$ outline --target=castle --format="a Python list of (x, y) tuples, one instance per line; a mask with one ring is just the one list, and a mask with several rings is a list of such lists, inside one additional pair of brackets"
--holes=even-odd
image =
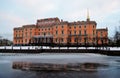
[(71, 22), (60, 20), (60, 19), (56, 17), (57, 18), (49, 18), (41, 19), (37, 20), (37, 23), (35, 24), (28, 25), (24, 25), (21, 27), (14, 28), (14, 33), (13, 44), (16, 45), (25, 45), (34, 44), (38, 45), (45, 44), (52, 44), (50, 43), (57, 44), (64, 44), (62, 45), (68, 44), (75, 45), (73, 44), (86, 45), (84, 44), (91, 45), (98, 45), (107, 44), (108, 42), (108, 29), (106, 28), (97, 29), (97, 23), (95, 21), (91, 21), (89, 17), (89, 15), (88, 13), (86, 21), (81, 21)]

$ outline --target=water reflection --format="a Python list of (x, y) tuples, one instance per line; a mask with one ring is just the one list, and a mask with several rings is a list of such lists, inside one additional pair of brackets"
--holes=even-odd
[[(0, 55), (0, 78), (119, 78), (120, 76), (119, 71), (120, 73), (120, 57), (109, 56), (105, 56), (96, 54), (83, 54), (77, 53), (79, 54), (34, 54), (36, 55), (28, 54), (24, 55), (22, 54), (14, 54), (14, 56), (12, 55), (3, 56), (3, 55), (4, 54)], [(76, 69), (80, 68), (80, 71), (75, 71), (71, 70), (67, 71), (41, 71), (29, 70), (13, 69), (13, 62), (23, 62), (21, 61), (28, 63), (38, 64), (36, 63), (45, 64), (51, 64), (52, 62), (53, 66), (55, 64), (62, 64), (62, 65), (67, 64), (69, 65), (69, 63), (71, 67), (76, 67)], [(55, 65), (55, 69), (57, 66)]]
[(52, 72), (61, 71), (59, 72), (66, 71), (83, 71), (90, 72), (94, 72), (98, 70), (98, 68), (107, 67), (108, 67), (108, 65), (97, 63), (73, 63), (63, 64), (59, 64), (45, 63), (39, 63), (25, 62), (13, 62), (12, 67), (13, 69), (17, 69), (27, 71), (40, 71), (38, 72), (44, 71), (48, 71)]

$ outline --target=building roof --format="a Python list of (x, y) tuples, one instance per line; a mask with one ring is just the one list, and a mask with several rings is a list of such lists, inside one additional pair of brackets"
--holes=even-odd
[(107, 28), (102, 28), (100, 29), (95, 29), (98, 31), (108, 31)]
[(54, 18), (48, 18), (37, 20), (37, 26), (51, 26), (56, 24), (60, 22), (60, 21), (58, 17)]
[(48, 21), (60, 21), (58, 17), (54, 17), (56, 18), (50, 18), (38, 19), (37, 22), (41, 22)]
[(37, 25), (33, 24), (29, 24), (27, 25), (23, 25), (24, 28), (31, 27), (35, 27)]
[(72, 25), (78, 25), (91, 24), (96, 24), (94, 25), (98, 24), (94, 21), (79, 21), (75, 22), (70, 22), (67, 24)]
[(23, 28), (21, 27), (18, 27), (14, 28), (14, 30), (21, 30)]

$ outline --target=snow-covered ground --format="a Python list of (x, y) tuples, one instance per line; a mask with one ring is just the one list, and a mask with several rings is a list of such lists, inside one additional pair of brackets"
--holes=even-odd
[[(0, 46), (0, 49), (13, 49), (11, 48), (16, 49), (32, 49), (30, 50), (38, 49), (42, 49), (40, 48), (45, 49), (59, 49), (59, 47), (55, 47), (41, 46), (13, 46), (15, 47), (9, 46)], [(106, 47), (108, 48), (102, 47), (97, 47), (98, 49), (105, 50), (115, 50), (120, 51), (120, 47)], [(69, 49), (86, 49), (86, 47), (69, 47)], [(60, 47), (60, 49), (68, 49), (68, 47)], [(87, 49), (95, 49), (95, 47), (87, 47)]]

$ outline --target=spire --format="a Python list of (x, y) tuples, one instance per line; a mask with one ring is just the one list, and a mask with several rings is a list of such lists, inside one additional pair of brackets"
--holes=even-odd
[(88, 8), (87, 11), (87, 21), (90, 21), (89, 10)]

